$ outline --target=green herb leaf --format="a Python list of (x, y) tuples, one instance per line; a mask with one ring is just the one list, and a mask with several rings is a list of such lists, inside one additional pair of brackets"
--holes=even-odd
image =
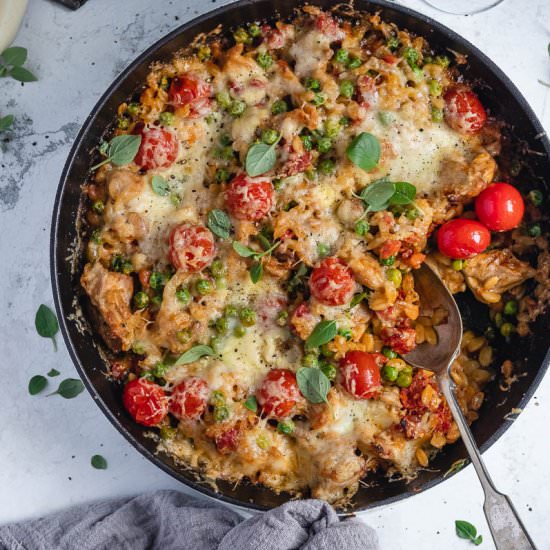
[(155, 174), (152, 178), (151, 183), (152, 188), (155, 193), (160, 196), (167, 196), (170, 191), (168, 183), (163, 177)]
[(234, 250), (236, 251), (239, 256), (243, 257), (247, 257), (256, 256), (257, 254), (258, 253), (248, 247), (237, 241), (233, 241), (232, 245)]
[(257, 412), (258, 408), (258, 404), (255, 396), (254, 395), (249, 395), (244, 403), (244, 406), (248, 409), (253, 412)]
[(248, 175), (252, 177), (261, 175), (273, 168), (276, 161), (276, 153), (275, 148), (280, 138), (280, 136), (271, 146), (263, 143), (258, 143), (249, 148), (245, 162), (245, 168)]
[(362, 169), (368, 172), (377, 166), (379, 161), (381, 152), (380, 143), (374, 135), (366, 132), (362, 132), (353, 139), (346, 151), (347, 156), (349, 160)]
[(54, 346), (54, 350), (57, 351), (57, 347), (55, 337), (59, 329), (59, 325), (56, 317), (52, 310), (42, 303), (38, 309), (35, 316), (35, 326), (38, 334), (43, 337), (52, 339)]
[(370, 211), (376, 212), (387, 208), (391, 199), (395, 192), (395, 184), (386, 178), (382, 178), (373, 182), (363, 189), (360, 195), (360, 197), (365, 203)]
[(10, 47), (2, 52), (1, 56), (3, 60), (6, 65), (16, 66), (20, 66), (24, 64), (27, 58), (27, 49), (22, 47)]
[(214, 209), (209, 212), (207, 219), (207, 225), (210, 230), (217, 236), (223, 239), (228, 239), (232, 226), (228, 215), (223, 211), (218, 209)]
[(206, 345), (196, 345), (191, 348), (184, 353), (178, 358), (174, 364), (174, 366), (182, 365), (192, 363), (204, 356), (214, 355), (214, 351), (210, 346)]
[(480, 545), (483, 539), (481, 535), (477, 536), (477, 530), (475, 526), (468, 522), (463, 520), (456, 520), (455, 525), (456, 533), (458, 537), (469, 540), (476, 545)]
[(29, 380), (28, 389), (30, 395), (35, 395), (39, 393), (44, 390), (48, 383), (47, 379), (41, 375), (35, 375)]
[(69, 378), (62, 381), (59, 386), (57, 390), (49, 395), (55, 395), (57, 394), (66, 399), (70, 399), (74, 398), (80, 394), (84, 390), (84, 386), (81, 380)]
[(262, 277), (263, 273), (263, 267), (261, 262), (257, 261), (252, 264), (249, 271), (251, 280), (255, 285)]
[(23, 82), (32, 82), (38, 80), (36, 76), (28, 70), (22, 67), (14, 66), (8, 73), (11, 77), (18, 81)]
[(362, 292), (354, 295), (350, 303), (350, 309), (351, 309), (360, 304), (364, 299), (368, 297), (368, 295), (366, 292)]
[(296, 379), (300, 390), (306, 399), (312, 403), (318, 404), (323, 402), (328, 403), (327, 396), (331, 386), (330, 381), (324, 373), (319, 368), (301, 367), (296, 374)]
[(450, 475), (459, 471), (463, 468), (468, 464), (468, 459), (460, 459), (456, 461), (455, 461), (443, 476), (444, 478)]
[(93, 455), (91, 458), (91, 465), (96, 469), (107, 469), (108, 464), (107, 463), (106, 459), (101, 455)]
[(324, 320), (317, 324), (310, 335), (307, 339), (305, 345), (306, 349), (309, 349), (319, 347), (326, 343), (330, 342), (337, 335), (337, 328), (336, 321), (332, 320)]
[(405, 205), (409, 204), (415, 200), (416, 194), (416, 187), (408, 182), (394, 182), (395, 192), (390, 200), (390, 204), (399, 205)]
[(0, 131), (5, 131), (9, 129), (12, 125), (14, 121), (14, 115), (7, 115), (1, 118), (0, 119)]
[(60, 372), (54, 368), (52, 368), (47, 374), (48, 377), (56, 377), (56, 376), (60, 375)]
[(132, 135), (127, 134), (114, 137), (109, 143), (105, 150), (107, 158), (90, 169), (93, 170), (109, 162), (111, 162), (117, 166), (127, 165), (133, 161), (139, 149), (142, 139), (141, 135)]

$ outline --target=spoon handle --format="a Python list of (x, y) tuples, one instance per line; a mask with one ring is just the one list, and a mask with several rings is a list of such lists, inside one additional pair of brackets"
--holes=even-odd
[(485, 496), (484, 507), (484, 512), (497, 550), (537, 550), (517, 513), (509, 497), (498, 491), (494, 485), (485, 466), (476, 443), (460, 408), (455, 398), (449, 373), (446, 369), (438, 378), (440, 386), (449, 406), (473, 465), (483, 488)]

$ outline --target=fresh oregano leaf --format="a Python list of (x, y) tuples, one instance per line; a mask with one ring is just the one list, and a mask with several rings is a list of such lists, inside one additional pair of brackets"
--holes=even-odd
[(28, 389), (30, 395), (35, 395), (39, 393), (44, 390), (48, 383), (47, 379), (41, 375), (35, 375), (29, 380)]
[(446, 477), (459, 471), (465, 467), (468, 463), (468, 459), (460, 459), (456, 461), (455, 461), (448, 470), (444, 473), (443, 477), (446, 478)]
[(243, 257), (247, 257), (256, 256), (257, 254), (258, 253), (248, 247), (237, 241), (233, 241), (232, 246), (235, 251), (239, 256)]
[(324, 320), (317, 324), (307, 339), (305, 345), (306, 349), (309, 349), (319, 347), (326, 343), (331, 342), (337, 334), (337, 328), (336, 321), (332, 320)]
[(249, 271), (251, 280), (255, 285), (262, 277), (263, 273), (263, 267), (261, 262), (259, 261), (255, 261), (251, 266)]
[(70, 399), (74, 398), (80, 394), (84, 390), (84, 386), (81, 380), (69, 378), (62, 381), (59, 386), (57, 390), (49, 395), (55, 395), (57, 394), (66, 399)]
[(362, 292), (354, 295), (350, 303), (350, 309), (351, 309), (360, 304), (364, 299), (368, 297), (368, 295), (366, 292)]
[(399, 205), (405, 205), (409, 204), (415, 200), (416, 194), (416, 187), (408, 182), (394, 182), (395, 190), (393, 195), (390, 200), (390, 204)]
[(94, 170), (103, 165), (109, 162), (111, 162), (117, 166), (127, 165), (133, 161), (139, 149), (141, 142), (141, 135), (124, 134), (114, 137), (104, 151), (108, 157), (98, 164), (92, 167), (91, 170)]
[(383, 178), (373, 182), (363, 189), (360, 195), (360, 197), (367, 206), (368, 210), (374, 212), (386, 209), (388, 206), (391, 199), (395, 192), (395, 184), (387, 180), (387, 178)]
[(301, 392), (308, 401), (315, 404), (324, 402), (328, 404), (327, 395), (330, 389), (330, 381), (324, 373), (319, 368), (301, 367), (296, 374), (297, 383)]
[(20, 47), (10, 47), (2, 52), (1, 57), (5, 65), (18, 66), (22, 66), (25, 62), (27, 58), (28, 53), (26, 48)]
[(231, 222), (228, 215), (223, 211), (218, 209), (214, 209), (209, 212), (207, 219), (207, 225), (210, 230), (217, 236), (223, 239), (228, 239), (231, 229)]
[(210, 346), (204, 345), (196, 345), (191, 348), (185, 352), (178, 358), (174, 364), (174, 366), (182, 365), (192, 363), (204, 356), (214, 355), (214, 351)]
[(14, 121), (14, 115), (7, 115), (5, 116), (0, 118), (0, 131), (5, 131), (9, 129), (12, 125)]
[(367, 172), (375, 168), (378, 164), (380, 158), (381, 150), (380, 143), (374, 135), (366, 132), (362, 132), (353, 139), (346, 151), (348, 159), (356, 165)]
[(463, 520), (456, 520), (455, 525), (456, 533), (458, 537), (469, 540), (475, 545), (481, 544), (483, 539), (481, 535), (477, 536), (477, 530), (475, 526), (468, 522)]
[(245, 168), (248, 175), (252, 177), (261, 175), (273, 168), (276, 161), (276, 153), (275, 148), (280, 139), (280, 135), (277, 140), (273, 144), (269, 145), (264, 143), (258, 143), (251, 146), (248, 151), (245, 160)]
[(28, 70), (22, 67), (16, 66), (7, 72), (10, 76), (16, 80), (22, 82), (32, 82), (38, 80), (36, 76)]
[(244, 403), (244, 406), (248, 409), (253, 412), (257, 412), (258, 408), (258, 404), (255, 396), (254, 395), (249, 395)]
[(56, 377), (56, 376), (60, 375), (60, 372), (54, 368), (52, 368), (47, 374), (48, 377)]
[(57, 345), (55, 340), (55, 336), (60, 328), (56, 317), (52, 310), (42, 303), (38, 309), (35, 316), (35, 326), (38, 334), (43, 337), (52, 339), (54, 346), (54, 350), (57, 351)]
[(93, 468), (98, 469), (107, 469), (108, 464), (106, 460), (102, 455), (96, 454), (91, 457), (91, 464)]
[(162, 196), (167, 196), (170, 191), (168, 183), (163, 177), (158, 175), (153, 175), (151, 182), (151, 186), (153, 190), (157, 195)]

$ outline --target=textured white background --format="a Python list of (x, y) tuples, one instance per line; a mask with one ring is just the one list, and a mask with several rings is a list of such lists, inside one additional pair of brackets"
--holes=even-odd
[[(39, 82), (23, 86), (6, 78), (0, 81), (0, 114), (15, 113), (17, 120), (12, 140), (0, 139), (0, 358), (2, 381), (0, 388), (0, 523), (32, 517), (82, 502), (162, 488), (186, 489), (140, 456), (109, 423), (86, 392), (70, 402), (59, 397), (29, 397), (26, 387), (30, 377), (56, 367), (64, 377), (77, 375), (61, 340), (57, 354), (52, 351), (52, 343), (37, 336), (32, 322), (39, 303), (52, 304), (49, 273), (49, 228), (54, 196), (64, 161), (81, 123), (110, 82), (140, 52), (180, 24), (225, 2), (178, 0), (91, 0), (76, 13), (44, 0), (31, 0), (24, 24), (15, 43), (29, 48), (29, 67), (39, 76)], [(550, 130), (550, 90), (537, 83), (538, 77), (550, 81), (550, 59), (546, 48), (550, 40), (550, 0), (508, 0), (490, 12), (468, 17), (443, 15), (418, 0), (407, 2), (408, 6), (434, 17), (469, 39), (503, 68), (527, 98), (547, 130)], [(546, 378), (525, 411), (485, 457), (497, 485), (511, 496), (540, 548), (549, 548), (550, 478), (547, 458), (550, 454), (550, 378)], [(441, 486), (395, 505), (361, 514), (361, 518), (377, 529), (383, 549), (468, 548), (469, 544), (454, 535), (454, 519), (466, 519), (476, 524), (486, 539), (482, 548), (493, 548), (481, 508), (482, 494), (471, 466)], [(90, 456), (101, 452), (110, 462), (106, 472), (91, 469)]]

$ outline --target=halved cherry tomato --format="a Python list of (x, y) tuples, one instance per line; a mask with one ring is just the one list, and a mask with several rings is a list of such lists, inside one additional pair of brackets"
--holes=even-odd
[(173, 79), (168, 92), (170, 102), (174, 105), (178, 107), (189, 105), (190, 109), (189, 113), (191, 117), (204, 115), (210, 112), (211, 102), (211, 98), (213, 91), (212, 86), (201, 79), (195, 76), (187, 74)]
[(203, 379), (196, 377), (190, 377), (180, 383), (173, 389), (170, 401), (169, 410), (174, 416), (180, 419), (182, 418), (197, 419), (203, 414), (207, 406), (209, 392), (207, 384)]
[(157, 128), (150, 128), (141, 132), (142, 138), (138, 152), (135, 158), (135, 163), (145, 169), (167, 168), (174, 162), (178, 154), (179, 146), (176, 136), (171, 132), (165, 129)]
[(356, 398), (363, 399), (371, 399), (377, 396), (381, 388), (380, 365), (384, 363), (386, 359), (382, 354), (376, 353), (369, 353), (355, 350), (357, 351), (350, 351), (340, 360), (339, 369), (341, 377), (341, 383), (345, 390)]
[(463, 86), (458, 86), (447, 91), (444, 96), (445, 104), (444, 112), (445, 120), (450, 127), (459, 132), (467, 134), (473, 134), (479, 132), (485, 124), (487, 117), (485, 110), (477, 95), (467, 87)]
[(482, 252), (489, 246), (491, 239), (490, 233), (486, 226), (475, 220), (462, 218), (458, 218), (447, 222), (440, 227), (438, 231), (437, 238), (438, 247), (441, 253), (453, 259), (468, 259)]
[(233, 216), (242, 220), (257, 221), (265, 217), (272, 207), (274, 191), (272, 184), (268, 179), (260, 177), (258, 178), (252, 178), (243, 173), (241, 173), (232, 180), (226, 192), (226, 199), (227, 205)]
[(525, 207), (523, 199), (518, 190), (513, 186), (507, 183), (502, 183), (494, 183), (481, 192), (476, 199), (475, 204), (475, 210), (478, 218), (483, 223), (491, 230), (496, 231), (505, 231), (510, 230), (518, 226), (521, 222), (524, 213)]
[(147, 426), (153, 426), (159, 424), (166, 416), (168, 412), (168, 400), (162, 388), (158, 385), (150, 381), (142, 378), (128, 382), (124, 388), (122, 398), (124, 406), (137, 423)]
[(211, 263), (215, 254), (215, 248), (214, 237), (210, 230), (203, 226), (184, 223), (174, 228), (171, 233), (169, 239), (169, 260), (176, 269), (181, 269), (190, 272), (196, 272), (202, 270)]
[(290, 416), (297, 402), (300, 398), (300, 394), (295, 375), (292, 371), (285, 369), (272, 369), (267, 374), (257, 394), (257, 399), (263, 414), (277, 418), (284, 418)]
[(323, 260), (312, 272), (309, 281), (309, 287), (312, 295), (320, 302), (326, 305), (334, 306), (344, 304), (350, 301), (355, 289), (355, 282), (351, 271), (347, 265), (341, 260), (334, 257)]
[(222, 432), (215, 437), (215, 443), (218, 450), (221, 454), (227, 454), (237, 449), (240, 432), (239, 427), (235, 426), (231, 428)]

